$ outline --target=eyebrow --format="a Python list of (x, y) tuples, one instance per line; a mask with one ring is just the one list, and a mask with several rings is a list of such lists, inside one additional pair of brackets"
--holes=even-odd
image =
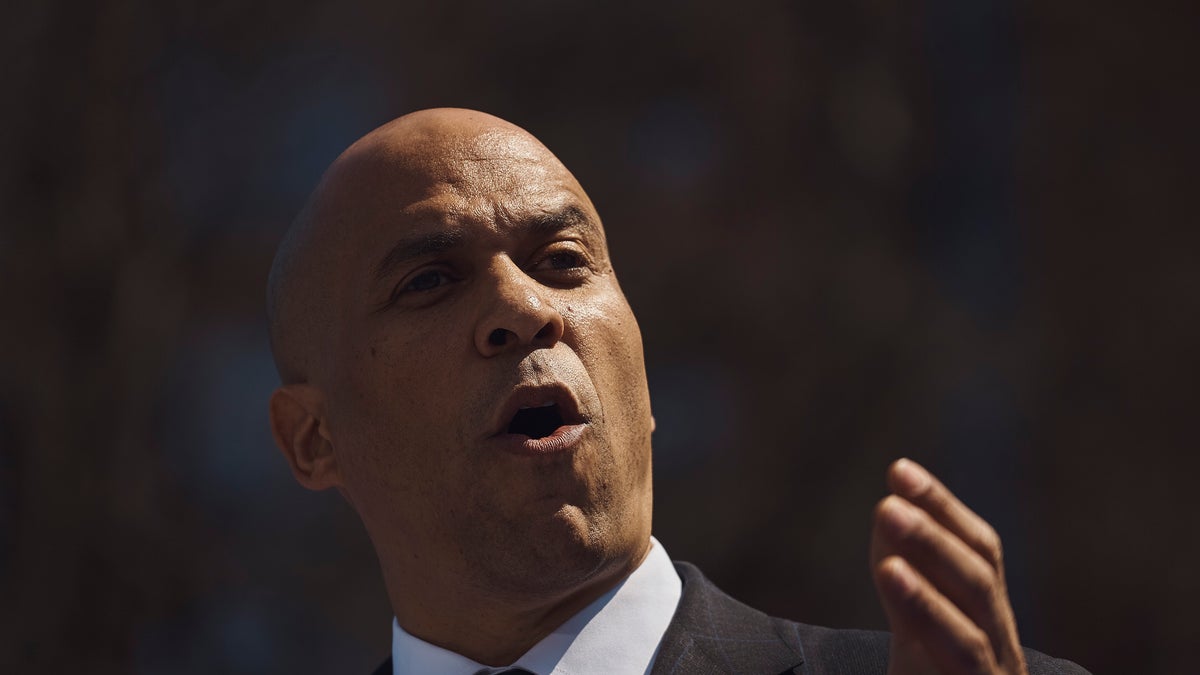
[(585, 230), (589, 234), (598, 234), (598, 227), (579, 206), (571, 205), (558, 211), (540, 214), (530, 219), (522, 225), (533, 234), (550, 234), (574, 227)]
[(460, 245), (465, 238), (465, 234), (462, 229), (457, 228), (401, 239), (376, 266), (375, 273), (376, 282), (386, 278), (399, 266), (405, 262), (414, 258), (446, 252)]
[[(436, 232), (403, 238), (394, 245), (375, 267), (374, 276), (377, 282), (382, 281), (392, 274), (397, 267), (412, 259), (447, 252), (461, 245), (466, 238), (466, 229), (457, 227)], [(572, 205), (557, 211), (544, 213), (519, 221), (514, 228), (535, 236), (544, 236), (573, 228), (584, 230), (588, 235), (599, 236), (599, 226), (578, 206)]]

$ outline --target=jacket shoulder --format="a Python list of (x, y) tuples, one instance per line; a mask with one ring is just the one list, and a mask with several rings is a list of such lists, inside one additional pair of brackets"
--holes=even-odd
[[(798, 639), (802, 642), (805, 658), (811, 674), (820, 675), (827, 673), (886, 673), (890, 633), (876, 631), (837, 629), (795, 623)], [(1090, 675), (1089, 671), (1069, 660), (1055, 658), (1031, 649), (1023, 648), (1029, 675)]]
[(663, 639), (653, 675), (675, 675), (706, 672), (745, 675), (776, 675), (780, 673), (815, 675), (850, 673), (865, 675), (884, 675), (887, 666), (888, 634), (879, 632), (859, 630), (839, 630), (804, 624), (769, 616), (742, 603), (723, 593), (694, 566), (676, 561), (676, 568), (683, 582), (683, 591), (676, 614)]
[(1029, 675), (1091, 675), (1089, 671), (1074, 662), (1064, 659), (1058, 659), (1028, 648), (1023, 648)]
[(870, 675), (886, 673), (891, 635), (885, 632), (853, 629), (836, 629), (788, 621), (794, 626), (798, 639), (802, 646), (808, 673), (812, 675), (823, 675), (837, 673), (852, 673)]
[[(675, 617), (664, 638), (660, 656), (691, 658), (694, 666), (704, 665), (712, 668), (693, 668), (690, 672), (774, 673), (792, 672), (808, 675), (828, 675), (850, 673), (857, 675), (885, 675), (891, 634), (880, 631), (826, 628), (768, 616), (743, 604), (723, 593), (696, 568), (688, 563), (676, 561), (675, 565), (683, 583), (683, 595)], [(1070, 661), (1054, 658), (1030, 649), (1024, 649), (1029, 675), (1089, 675), (1087, 670)], [(664, 668), (658, 663), (654, 675), (689, 672), (686, 668)], [(765, 654), (772, 654), (768, 661), (761, 658)]]

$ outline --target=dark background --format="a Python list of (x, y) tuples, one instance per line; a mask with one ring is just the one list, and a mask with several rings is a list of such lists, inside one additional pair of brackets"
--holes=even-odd
[(1198, 315), (1196, 199), (1198, 5), (987, 0), (604, 3), (534, 1), (445, 3), (31, 2), (3, 10), (0, 127), (0, 308), (0, 670), (7, 673), (367, 673), (388, 650), (390, 614), (372, 551), (352, 511), (335, 495), (298, 488), (268, 435), (265, 401), (276, 381), (265, 338), (262, 289), (275, 244), (325, 166), (353, 139), (405, 111), (443, 105), (483, 108), (535, 133), (577, 174), (604, 216), (621, 281), (642, 323), (656, 417), (656, 533), (674, 557), (694, 561), (732, 594), (772, 613), (830, 626), (885, 627), (866, 569), (868, 522), (888, 461), (903, 454), (927, 463), (1002, 533), (1023, 642), (1105, 673), (1190, 671), (1200, 630), (1195, 489)]

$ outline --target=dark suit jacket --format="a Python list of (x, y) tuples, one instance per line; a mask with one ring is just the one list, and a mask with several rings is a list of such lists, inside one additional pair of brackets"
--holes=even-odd
[[(651, 675), (735, 674), (740, 675), (885, 675), (887, 664), (889, 633), (872, 631), (831, 629), (770, 617), (735, 600), (722, 592), (695, 567), (678, 561), (675, 566), (683, 582), (682, 594), (675, 614), (662, 640)], [(1052, 658), (1027, 648), (1025, 653), (1030, 675), (1087, 675), (1087, 671), (1072, 662)], [(390, 657), (373, 675), (390, 675), (392, 666)]]

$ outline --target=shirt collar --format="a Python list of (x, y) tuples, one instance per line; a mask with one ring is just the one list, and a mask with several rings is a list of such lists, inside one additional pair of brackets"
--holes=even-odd
[[(648, 673), (662, 637), (674, 613), (681, 594), (682, 584), (666, 552), (656, 539), (651, 538), (651, 548), (645, 560), (624, 580), (569, 619), (533, 647), (513, 664), (540, 675), (584, 675), (597, 672)], [(409, 634), (393, 619), (392, 659), (394, 675), (409, 673), (428, 673), (442, 675), (473, 675), (487, 667), (459, 654), (433, 645)]]

